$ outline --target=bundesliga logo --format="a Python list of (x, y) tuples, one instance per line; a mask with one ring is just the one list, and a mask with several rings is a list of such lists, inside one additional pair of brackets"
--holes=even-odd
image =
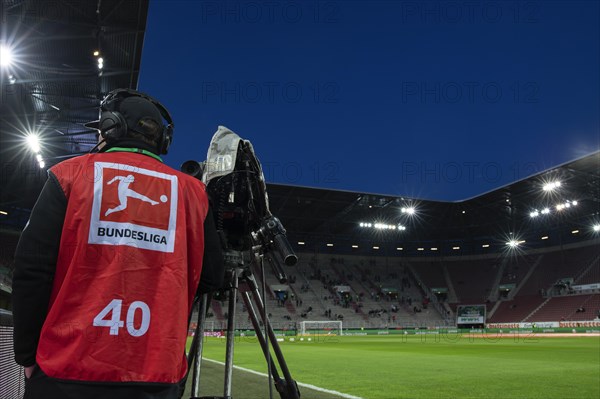
[(94, 199), (91, 218), (89, 243), (105, 245), (125, 245), (145, 249), (166, 252), (173, 252), (175, 235), (177, 200), (177, 177), (150, 170), (137, 168), (129, 165), (98, 162), (95, 169)]

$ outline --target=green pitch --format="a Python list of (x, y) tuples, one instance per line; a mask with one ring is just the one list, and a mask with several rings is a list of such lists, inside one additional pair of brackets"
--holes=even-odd
[[(434, 335), (410, 336), (315, 337), (311, 341), (295, 339), (294, 343), (287, 340), (280, 343), (293, 377), (299, 382), (367, 399), (414, 398), (544, 398), (600, 398), (600, 337), (563, 338), (526, 336), (496, 339), (473, 338), (466, 335), (432, 336)], [(254, 338), (235, 338), (235, 365), (266, 373), (266, 363)], [(242, 371), (235, 371), (234, 378), (234, 399), (268, 397), (265, 378)], [(222, 394), (222, 366), (208, 363), (202, 377), (202, 395)], [(205, 341), (205, 358), (224, 361), (225, 339), (210, 338)], [(338, 396), (301, 387), (302, 398), (333, 398)]]

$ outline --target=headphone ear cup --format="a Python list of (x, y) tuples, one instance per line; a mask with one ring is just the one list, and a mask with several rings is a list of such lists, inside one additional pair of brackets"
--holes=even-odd
[(163, 129), (160, 141), (158, 148), (161, 154), (167, 154), (168, 152), (169, 147), (172, 141), (173, 133), (173, 129), (171, 125), (166, 125)]
[(123, 116), (118, 112), (107, 111), (103, 111), (101, 115), (99, 126), (100, 131), (103, 138), (108, 142), (118, 140), (126, 136), (128, 130), (127, 123)]

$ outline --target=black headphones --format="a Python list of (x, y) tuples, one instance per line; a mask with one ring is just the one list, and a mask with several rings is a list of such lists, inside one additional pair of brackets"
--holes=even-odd
[[(173, 121), (168, 111), (160, 102), (145, 94), (129, 89), (116, 89), (109, 93), (103, 100), (100, 105), (101, 114), (98, 126), (101, 136), (105, 139), (108, 144), (112, 144), (127, 137), (128, 130), (133, 130), (150, 138), (154, 138), (155, 136), (138, 130), (133, 127), (129, 127), (125, 118), (119, 110), (119, 105), (125, 98), (132, 97), (140, 97), (150, 102), (157, 108), (168, 125), (161, 124), (161, 132), (158, 138), (158, 148), (159, 154), (167, 154), (170, 145), (172, 141), (174, 125)], [(147, 123), (154, 123), (150, 121)]]

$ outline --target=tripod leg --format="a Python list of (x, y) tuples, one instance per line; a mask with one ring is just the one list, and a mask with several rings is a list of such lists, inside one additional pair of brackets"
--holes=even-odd
[(224, 387), (224, 398), (229, 399), (232, 397), (232, 383), (233, 361), (234, 350), (235, 328), (235, 311), (236, 299), (238, 288), (238, 277), (236, 273), (232, 273), (229, 292), (228, 317), (226, 352)]
[(280, 379), (279, 375), (274, 362), (272, 358), (268, 354), (268, 346), (265, 337), (262, 332), (256, 313), (251, 301), (250, 296), (248, 292), (242, 292), (242, 298), (246, 307), (258, 340), (264, 355), (265, 355), (265, 358), (269, 360), (270, 364), (271, 375), (275, 381), (279, 381)]
[[(274, 332), (267, 317), (264, 321), (267, 328), (267, 332), (274, 352), (285, 380), (280, 379), (276, 374), (275, 368), (271, 367), (273, 376), (276, 381), (276, 387), (282, 399), (300, 399), (300, 393), (296, 383), (292, 378)], [(258, 314), (264, 315), (264, 306), (255, 280), (252, 275), (246, 276), (246, 281), (251, 290), (254, 301), (257, 307)], [(243, 298), (245, 298), (246, 305), (253, 321), (254, 327), (258, 338), (260, 330), (254, 320), (256, 317), (256, 313), (250, 302), (249, 296), (246, 300), (246, 298), (249, 294), (245, 291)], [(266, 358), (268, 349), (264, 345), (263, 350)], [(258, 339), (263, 346), (264, 337)]]
[(198, 324), (195, 333), (195, 339), (197, 343), (195, 348), (195, 353), (192, 386), (192, 398), (196, 398), (199, 397), (199, 386), (201, 367), (202, 355), (204, 339), (204, 327), (206, 316), (206, 312), (209, 299), (208, 294), (203, 294), (199, 306)]

